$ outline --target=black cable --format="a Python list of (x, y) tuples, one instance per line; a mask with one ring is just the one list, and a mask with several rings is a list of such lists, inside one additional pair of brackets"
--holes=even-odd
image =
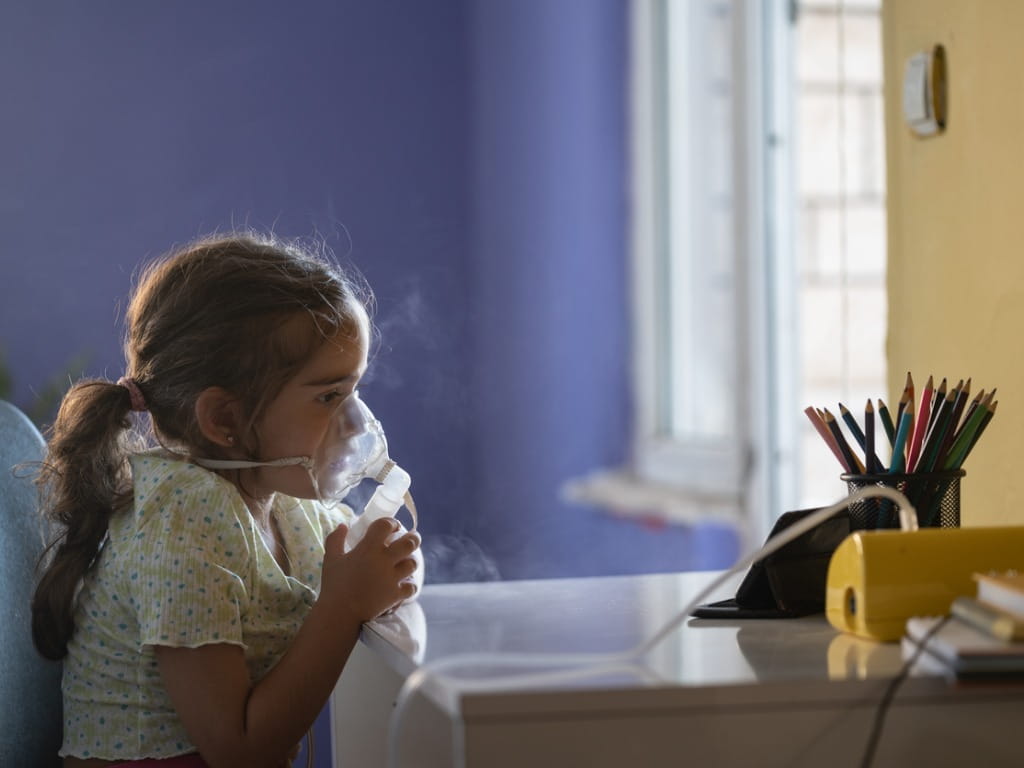
[(880, 701), (861, 763), (861, 768), (869, 768), (874, 758), (888, 709), (895, 696), (897, 690), (908, 675), (910, 670), (924, 651), (928, 641), (934, 635), (952, 618), (948, 615), (941, 619), (916, 642), (916, 647), (913, 653), (904, 663), (899, 671), (890, 682)]

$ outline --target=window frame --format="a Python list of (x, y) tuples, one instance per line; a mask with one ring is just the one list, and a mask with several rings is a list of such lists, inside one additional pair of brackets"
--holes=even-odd
[(794, 402), (798, 384), (796, 336), (796, 274), (793, 235), (792, 153), (789, 148), (793, 78), (791, 58), (792, 19), (788, 1), (743, 2), (714, 0), (735, 15), (732, 27), (732, 150), (734, 222), (735, 325), (737, 340), (735, 366), (740, 383), (735, 392), (736, 434), (727, 439), (680, 438), (668, 435), (662, 417), (665, 388), (664, 359), (674, 354), (669, 344), (665, 284), (667, 194), (666, 127), (667, 0), (634, 0), (631, 7), (633, 179), (632, 268), (635, 417), (632, 470), (638, 481), (668, 488), (686, 500), (691, 514), (709, 513), (738, 518), (761, 535), (782, 510), (782, 499), (792, 497), (795, 484), (797, 432), (792, 419), (778, 409), (779, 402)]

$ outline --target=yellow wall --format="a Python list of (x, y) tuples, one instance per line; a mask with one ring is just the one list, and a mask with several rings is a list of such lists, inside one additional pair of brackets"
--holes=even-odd
[[(1024, 524), (1024, 342), (1024, 171), (1024, 51), (1019, 34), (1024, 27), (1024, 3), (1019, 0), (885, 0), (883, 15), (888, 190), (889, 294), (888, 366), (890, 403), (898, 399), (906, 372), (912, 370), (919, 393), (929, 373), (954, 378), (973, 376), (973, 391), (998, 387), (998, 411), (964, 467), (968, 473), (962, 485), (962, 521), (964, 525)], [(941, 43), (947, 55), (949, 116), (945, 134), (925, 139), (914, 138), (902, 119), (902, 77), (907, 56)]]

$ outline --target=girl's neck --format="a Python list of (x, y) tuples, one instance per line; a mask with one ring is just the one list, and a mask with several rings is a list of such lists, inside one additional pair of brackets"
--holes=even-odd
[(258, 532), (270, 552), (285, 574), (290, 574), (291, 570), (289, 558), (279, 529), (272, 514), (274, 494), (267, 497), (259, 499), (243, 496), (250, 513), (254, 520)]
[(243, 499), (250, 513), (257, 524), (262, 528), (269, 529), (271, 522), (271, 516), (274, 498), (273, 493), (265, 497), (255, 498), (243, 493)]

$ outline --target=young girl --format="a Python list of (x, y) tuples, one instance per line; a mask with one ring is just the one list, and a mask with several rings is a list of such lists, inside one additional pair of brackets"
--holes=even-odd
[[(367, 367), (368, 314), (350, 283), (329, 263), (296, 247), (248, 235), (202, 240), (151, 266), (143, 276), (127, 312), (126, 375), (116, 383), (99, 380), (78, 383), (64, 396), (40, 476), (47, 513), (61, 531), (33, 599), (33, 634), (42, 655), (63, 660), (64, 766), (284, 767), (327, 700), (364, 623), (413, 597), (423, 579), (416, 533), (402, 533), (394, 519), (376, 520), (358, 545), (345, 552), (350, 509), (321, 505), (313, 466), (322, 464), (341, 410), (359, 400), (355, 389)], [(143, 450), (130, 415), (146, 411), (159, 449)], [(236, 469), (206, 469), (231, 460), (258, 464)], [(309, 457), (307, 462), (266, 463), (289, 457)]]

